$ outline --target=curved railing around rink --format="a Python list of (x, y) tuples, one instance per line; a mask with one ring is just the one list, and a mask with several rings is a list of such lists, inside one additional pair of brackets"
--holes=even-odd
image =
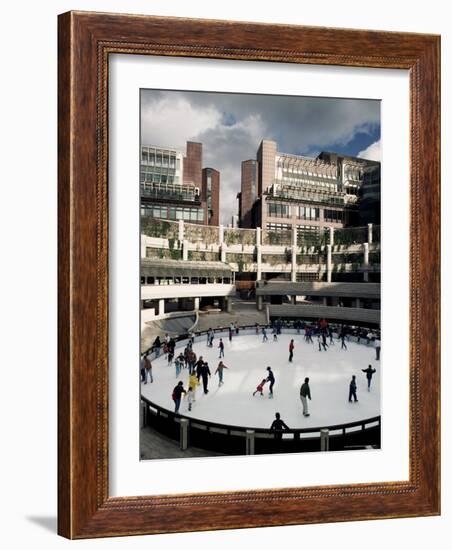
[[(212, 422), (173, 412), (155, 403), (141, 395), (142, 411), (142, 426), (148, 426), (179, 442), (182, 449), (192, 446), (222, 454), (233, 455), (303, 452), (313, 452), (323, 450), (335, 451), (369, 447), (380, 448), (381, 442), (381, 415), (347, 423), (276, 431), (269, 429), (255, 427), (231, 425)], [(214, 331), (216, 335), (227, 336), (228, 328), (218, 326)], [(256, 326), (240, 326), (239, 333), (245, 331), (249, 334), (250, 330), (255, 331)], [(208, 331), (196, 331), (191, 334), (196, 337), (206, 336)], [(188, 334), (176, 338), (176, 344), (187, 340)], [(286, 327), (282, 328), (291, 333), (297, 333), (297, 329)], [(144, 353), (151, 353), (151, 359), (154, 355), (151, 347)]]

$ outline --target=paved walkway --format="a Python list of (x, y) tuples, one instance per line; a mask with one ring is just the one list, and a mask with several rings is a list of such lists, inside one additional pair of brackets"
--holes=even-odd
[(143, 427), (140, 432), (140, 456), (141, 460), (154, 459), (181, 458), (217, 456), (222, 456), (221, 453), (217, 453), (212, 451), (207, 451), (193, 447), (189, 447), (184, 451), (180, 450), (178, 442), (167, 437), (149, 427)]
[[(195, 330), (203, 331), (212, 328), (226, 327), (232, 322), (237, 322), (239, 326), (259, 324), (267, 324), (265, 311), (259, 311), (257, 310), (255, 301), (244, 301), (236, 298), (232, 300), (232, 312), (230, 313), (223, 311), (209, 313), (200, 311), (199, 314), (199, 319), (194, 329)], [(141, 335), (141, 350), (142, 352), (148, 349), (158, 334), (162, 338), (166, 333), (155, 323), (148, 325)]]

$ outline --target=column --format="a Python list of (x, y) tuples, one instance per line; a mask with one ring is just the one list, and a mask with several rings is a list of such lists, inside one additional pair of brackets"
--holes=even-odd
[(326, 296), (324, 296), (322, 300), (323, 302), (323, 306), (328, 306), (328, 300)]
[(254, 455), (255, 430), (246, 430), (246, 455)]
[(368, 243), (364, 243), (364, 266), (366, 270), (364, 272), (364, 281), (367, 282), (368, 282), (369, 278), (369, 275), (367, 270), (369, 266), (369, 245)]
[(178, 237), (178, 238), (181, 243), (184, 239), (184, 220), (182, 219), (179, 220)]
[(225, 243), (223, 242), (220, 247), (220, 258), (221, 262), (226, 262), (226, 255), (227, 247)]
[(180, 421), (180, 449), (182, 450), (186, 450), (188, 446), (188, 431), (189, 423), (188, 419), (185, 419), (181, 418)]
[(354, 307), (356, 308), (360, 308), (361, 306), (361, 300), (360, 298), (356, 298), (355, 301)]
[[(187, 240), (183, 240), (182, 243), (182, 257), (183, 261), (187, 261), (188, 259), (188, 250), (189, 244)], [(181, 219), (180, 221), (182, 221)]]
[(291, 256), (291, 282), (296, 282), (297, 270), (296, 253), (297, 255), (297, 231), (296, 226), (292, 226), (292, 233)]
[(291, 301), (292, 305), (296, 305), (296, 295), (292, 295), (294, 296), (291, 296)]
[(257, 308), (260, 312), (263, 308), (263, 296), (259, 295), (257, 297)]
[(200, 298), (199, 297), (195, 297), (194, 300), (194, 309), (195, 311), (199, 311), (200, 302)]
[(368, 243), (371, 244), (372, 244), (373, 240), (373, 225), (374, 224), (370, 223), (368, 225)]
[(329, 229), (329, 239), (330, 243), (329, 244), (333, 246), (334, 244), (334, 227), (330, 226)]
[(165, 300), (163, 299), (159, 299), (159, 311), (158, 315), (160, 316), (165, 314)]
[(330, 244), (326, 245), (327, 259), (327, 282), (331, 282), (332, 280), (332, 246), (333, 245)]
[(219, 240), (219, 244), (222, 245), (224, 241), (224, 226), (221, 224), (219, 227), (219, 234), (218, 236)]
[(329, 451), (329, 430), (327, 429), (321, 429), (320, 432), (320, 443), (321, 451)]

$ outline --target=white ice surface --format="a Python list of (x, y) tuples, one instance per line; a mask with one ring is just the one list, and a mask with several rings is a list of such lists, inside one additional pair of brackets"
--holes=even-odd
[[(262, 337), (254, 334), (234, 336), (231, 343), (224, 336), (225, 352), (224, 364), (229, 368), (224, 373), (224, 385), (218, 387), (218, 375), (213, 375), (219, 362), (218, 349), (219, 336), (215, 335), (214, 348), (207, 347), (205, 336), (201, 337), (194, 343), (194, 350), (198, 357), (202, 355), (209, 365), (212, 375), (209, 381), (209, 394), (203, 395), (202, 384), (197, 388), (196, 400), (190, 413), (185, 399), (181, 404), (180, 413), (191, 417), (219, 423), (252, 427), (269, 428), (277, 410), (290, 428), (314, 427), (345, 423), (380, 415), (380, 382), (381, 370), (380, 361), (375, 361), (375, 349), (365, 344), (347, 343), (348, 351), (341, 350), (340, 341), (336, 340), (327, 352), (319, 352), (315, 337), (314, 344), (305, 343), (303, 334), (283, 334), (278, 337), (278, 342), (273, 342), (269, 332), (269, 341), (262, 344)], [(177, 380), (174, 363), (169, 367), (163, 355), (152, 361), (154, 383), (141, 384), (142, 395), (162, 407), (173, 410), (172, 392), (179, 379), (187, 390), (188, 370), (183, 370)], [(276, 379), (273, 399), (268, 399), (268, 382), (264, 388), (264, 396), (252, 395), (258, 384), (267, 375), (266, 366), (271, 366)], [(309, 377), (312, 399), (309, 403), (310, 418), (303, 418), (299, 393), (300, 386), (305, 377)], [(349, 383), (353, 374), (357, 377), (357, 391), (358, 403), (348, 403)], [(372, 381), (371, 391), (367, 392), (367, 378), (361, 370), (370, 364), (377, 369)], [(291, 337), (295, 342), (295, 347), (293, 363), (288, 362), (288, 347)], [(180, 344), (175, 350), (184, 350)]]

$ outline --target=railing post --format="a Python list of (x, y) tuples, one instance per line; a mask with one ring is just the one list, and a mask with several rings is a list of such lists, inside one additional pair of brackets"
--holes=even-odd
[(255, 431), (253, 430), (246, 430), (246, 455), (254, 455), (255, 453)]
[(326, 247), (327, 259), (326, 257), (327, 271), (327, 282), (331, 282), (332, 280), (332, 246), (333, 245), (330, 244), (326, 245)]
[(183, 261), (187, 261), (188, 259), (188, 250), (189, 244), (187, 240), (183, 240), (182, 251), (182, 257)]
[(219, 244), (222, 245), (224, 241), (224, 227), (225, 226), (221, 225), (219, 227), (219, 234), (218, 236), (219, 240)]
[(369, 244), (372, 244), (373, 240), (373, 225), (374, 224), (370, 223), (368, 225), (368, 239), (367, 239)]
[(180, 242), (182, 242), (184, 239), (184, 220), (182, 219), (179, 220), (178, 237)]
[(180, 421), (180, 449), (182, 450), (186, 450), (188, 446), (188, 431), (189, 423), (188, 419), (181, 418)]
[(368, 282), (369, 278), (368, 268), (369, 266), (369, 243), (364, 243), (364, 265), (365, 269), (364, 273), (364, 277), (363, 277), (365, 282)]
[(329, 430), (325, 428), (320, 430), (320, 450), (323, 451), (329, 451)]
[(333, 246), (334, 244), (334, 227), (330, 226), (329, 229), (329, 244)]
[(297, 272), (297, 264), (296, 260), (297, 248), (297, 228), (293, 226), (292, 230), (291, 243), (291, 282), (296, 282)]

